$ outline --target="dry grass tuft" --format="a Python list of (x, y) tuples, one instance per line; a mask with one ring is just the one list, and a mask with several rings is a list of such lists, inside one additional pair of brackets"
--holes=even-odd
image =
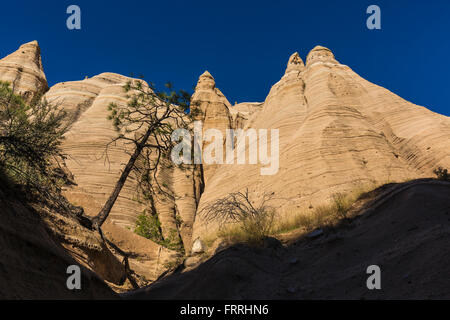
[(349, 212), (354, 203), (362, 196), (368, 192), (376, 188), (378, 186), (372, 185), (365, 187), (358, 187), (353, 191), (347, 194), (339, 193), (334, 194), (328, 204), (318, 206), (312, 210), (304, 212), (287, 212), (285, 216), (290, 217), (283, 220), (276, 225), (273, 230), (273, 234), (280, 234), (289, 232), (298, 229), (303, 229), (306, 233), (318, 228), (332, 227), (336, 225), (340, 222), (349, 218)]

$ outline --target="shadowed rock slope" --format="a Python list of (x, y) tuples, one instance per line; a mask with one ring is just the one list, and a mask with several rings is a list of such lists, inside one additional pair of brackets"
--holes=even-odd
[[(358, 216), (332, 230), (326, 230), (322, 236), (312, 239), (305, 237), (285, 247), (253, 249), (242, 245), (233, 246), (218, 253), (194, 270), (174, 274), (147, 287), (124, 295), (127, 299), (450, 299), (450, 293), (450, 257), (447, 253), (450, 245), (450, 183), (433, 180), (417, 180), (380, 189), (379, 194), (365, 206)], [(381, 290), (368, 290), (366, 286), (366, 268), (371, 265), (378, 265), (381, 269)]]
[[(59, 223), (44, 222), (41, 216), (33, 209), (24, 205), (12, 195), (4, 192), (0, 185), (0, 299), (111, 299), (116, 297), (113, 291), (105, 284), (104, 279), (83, 266), (90, 263), (92, 267), (96, 266), (96, 272), (100, 273), (111, 281), (118, 281), (123, 273), (121, 263), (106, 248), (102, 248), (97, 235), (92, 232), (85, 231), (73, 221), (62, 216), (49, 214), (46, 219), (58, 219)], [(68, 266), (82, 264), (81, 290), (69, 290), (66, 285), (68, 275), (66, 271)], [(60, 234), (59, 230), (63, 225), (68, 226), (66, 232)], [(68, 252), (72, 251), (74, 258)]]

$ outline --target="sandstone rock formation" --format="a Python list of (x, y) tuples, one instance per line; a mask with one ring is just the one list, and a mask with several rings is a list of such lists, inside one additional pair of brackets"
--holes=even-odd
[(232, 122), (231, 127), (234, 129), (243, 129), (247, 124), (247, 123), (251, 118), (253, 114), (261, 109), (263, 103), (252, 102), (244, 102), (237, 104), (233, 105), (229, 110), (232, 117)]
[[(219, 167), (207, 182), (199, 206), (199, 211), (210, 202), (237, 190), (248, 188), (252, 199), (257, 202), (264, 193), (276, 192), (272, 203), (280, 216), (297, 213), (317, 206), (329, 200), (334, 193), (345, 193), (363, 185), (375, 185), (391, 181), (401, 181), (418, 177), (433, 176), (432, 170), (439, 166), (450, 167), (450, 118), (432, 112), (423, 107), (417, 106), (404, 100), (392, 93), (361, 78), (347, 66), (339, 63), (329, 49), (318, 46), (308, 54), (305, 67), (297, 52), (290, 57), (285, 74), (271, 89), (260, 111), (255, 112), (247, 123), (245, 128), (279, 129), (279, 151), (280, 157), (279, 170), (275, 175), (261, 176), (260, 165), (229, 165)], [(194, 226), (193, 237), (204, 236), (217, 230), (217, 224), (208, 224), (197, 214)]]
[(27, 99), (31, 99), (38, 93), (44, 93), (48, 88), (46, 78), (43, 69), (40, 52), (40, 48), (37, 41), (33, 41), (28, 43), (21, 45), (18, 50), (0, 60), (0, 81), (4, 81), (9, 82), (16, 92), (25, 95)]
[[(248, 187), (255, 202), (266, 192), (276, 192), (273, 203), (281, 217), (327, 202), (335, 192), (348, 192), (357, 187), (369, 184), (374, 185), (393, 180), (402, 180), (432, 175), (432, 170), (438, 166), (448, 166), (449, 160), (448, 146), (449, 126), (447, 117), (441, 116), (407, 102), (388, 91), (362, 79), (348, 67), (337, 62), (332, 52), (324, 47), (316, 47), (308, 54), (305, 65), (297, 52), (289, 58), (285, 74), (271, 89), (264, 103), (242, 103), (232, 106), (216, 85), (213, 77), (207, 71), (201, 75), (192, 98), (192, 108), (199, 110), (196, 119), (203, 122), (203, 132), (209, 128), (218, 129), (225, 136), (226, 129), (250, 128), (280, 129), (280, 168), (277, 174), (270, 176), (260, 176), (261, 165), (232, 165), (172, 166), (169, 159), (158, 171), (158, 179), (164, 182), (168, 196), (154, 194), (151, 207), (158, 213), (165, 238), (177, 230), (188, 252), (193, 238), (215, 232), (217, 226), (205, 226), (204, 221), (196, 214), (207, 202)], [(106, 107), (111, 102), (125, 103), (126, 99), (120, 88), (128, 78), (108, 73), (81, 81), (57, 84), (50, 89), (46, 96), (51, 101), (62, 101), (61, 105), (74, 116), (74, 123), (67, 137), (65, 148), (73, 160), (68, 159), (67, 165), (74, 174), (78, 187), (68, 191), (69, 198), (95, 214), (106, 198), (128, 156), (124, 145), (118, 145), (110, 150), (108, 165), (101, 157), (105, 146), (115, 134), (108, 120)], [(136, 204), (136, 183), (130, 179), (110, 217), (111, 221), (121, 226), (132, 227), (136, 217), (148, 204)], [(182, 225), (177, 227), (177, 217), (181, 217)], [(207, 141), (203, 143), (203, 151), (211, 142)]]
[[(232, 106), (218, 88), (212, 75), (206, 71), (200, 76), (190, 106), (196, 113), (195, 119), (203, 122), (203, 133), (208, 129), (217, 129), (225, 138), (227, 129), (270, 129), (279, 129), (279, 170), (273, 175), (261, 175), (262, 164), (236, 164), (220, 165), (174, 165), (170, 159), (164, 159), (156, 174), (164, 192), (154, 192), (144, 200), (138, 194), (136, 176), (129, 177), (105, 225), (105, 234), (131, 252), (135, 252), (139, 259), (130, 260), (130, 265), (148, 280), (156, 279), (163, 270), (162, 265), (176, 256), (174, 252), (132, 233), (137, 216), (145, 211), (158, 215), (164, 238), (180, 237), (187, 254), (192, 247), (192, 239), (204, 239), (217, 230), (218, 223), (207, 224), (199, 213), (207, 204), (232, 192), (249, 189), (251, 199), (257, 202), (266, 193), (275, 193), (271, 204), (276, 208), (279, 219), (308, 210), (329, 201), (334, 193), (347, 193), (360, 186), (431, 176), (432, 170), (439, 166), (450, 168), (450, 119), (408, 102), (385, 89), (364, 80), (347, 66), (339, 63), (329, 49), (318, 46), (307, 55), (306, 66), (298, 53), (294, 53), (289, 59), (284, 75), (273, 85), (264, 102), (258, 103), (243, 102)], [(107, 146), (117, 134), (108, 116), (108, 105), (112, 102), (123, 106), (129, 100), (122, 87), (130, 78), (112, 73), (104, 73), (84, 80), (58, 83), (45, 93), (45, 98), (68, 112), (70, 127), (62, 148), (68, 155), (66, 166), (73, 175), (76, 185), (65, 190), (65, 194), (74, 204), (82, 206), (87, 214), (95, 216), (107, 199), (128, 159), (133, 146), (120, 142)], [(19, 50), (0, 61), (0, 80), (16, 81), (16, 88), (30, 98), (47, 88), (37, 42), (22, 45)], [(213, 141), (204, 141), (201, 146), (206, 149)], [(251, 149), (246, 145), (247, 158)], [(61, 221), (62, 230), (66, 230)]]
[[(108, 107), (111, 102), (123, 106), (129, 101), (123, 87), (131, 78), (112, 73), (104, 73), (81, 81), (59, 83), (50, 88), (45, 96), (49, 102), (57, 104), (69, 114), (69, 120), (71, 124), (62, 148), (69, 156), (65, 164), (72, 174), (77, 185), (66, 190), (66, 197), (76, 204), (83, 206), (88, 215), (96, 215), (108, 197), (116, 182), (133, 149), (133, 145), (119, 141), (113, 144), (108, 145), (117, 135), (111, 121), (107, 119), (109, 114)], [(156, 175), (164, 192), (156, 192), (151, 195), (151, 199), (142, 199), (137, 189), (136, 176), (130, 175), (112, 211), (108, 220), (117, 225), (123, 227), (133, 229), (137, 216), (146, 210), (151, 213), (157, 214), (161, 224), (162, 232), (165, 238), (176, 238), (180, 236), (186, 247), (190, 246), (191, 232), (197, 205), (200, 196), (201, 174), (194, 166), (175, 167), (168, 158), (163, 160)], [(181, 226), (177, 225), (177, 217), (182, 221)]]
[[(75, 203), (82, 206), (89, 215), (95, 215), (107, 199), (128, 159), (133, 146), (128, 143), (120, 142), (107, 146), (117, 135), (111, 121), (107, 119), (109, 112), (107, 108), (111, 102), (125, 107), (128, 100), (127, 94), (123, 89), (123, 85), (133, 79), (112, 73), (105, 73), (80, 81), (59, 83), (50, 88), (45, 96), (48, 101), (57, 104), (69, 114), (71, 126), (62, 148), (69, 156), (66, 162), (67, 167), (72, 173), (77, 186), (66, 189), (66, 196)], [(157, 213), (160, 221), (163, 234), (166, 238), (181, 236), (182, 241), (188, 246), (197, 205), (200, 195), (200, 172), (193, 166), (178, 167), (173, 165), (169, 159), (164, 159), (156, 175), (161, 186), (165, 192), (157, 192), (151, 195), (152, 199), (141, 199), (138, 193), (136, 177), (130, 176), (115, 205), (108, 220), (120, 226), (132, 229), (138, 215), (147, 208), (147, 212)], [(181, 226), (177, 226), (177, 216), (182, 221)]]
[[(197, 113), (195, 120), (202, 122), (202, 136), (208, 129), (215, 129), (220, 131), (223, 137), (226, 137), (226, 129), (232, 128), (232, 118), (229, 110), (231, 106), (227, 99), (215, 85), (215, 81), (211, 74), (206, 70), (199, 78), (195, 91), (191, 99), (192, 110)], [(205, 184), (214, 173), (218, 166), (213, 164), (203, 165), (203, 175)], [(209, 137), (210, 141), (204, 141), (202, 147), (204, 154), (210, 144), (214, 143), (215, 138)], [(210, 155), (215, 156), (214, 152)]]
[[(108, 105), (113, 102), (123, 106), (127, 103), (126, 91), (122, 88), (130, 78), (110, 73), (104, 73), (89, 79), (58, 84), (52, 87), (46, 95), (47, 100), (58, 105), (72, 115), (74, 122), (70, 129), (66, 134), (63, 149), (68, 156), (66, 163), (67, 167), (74, 176), (77, 186), (68, 189), (66, 193), (68, 199), (79, 205), (83, 206), (87, 215), (96, 215), (104, 204), (113, 188), (120, 174), (121, 170), (128, 160), (133, 147), (121, 141), (107, 146), (117, 135), (111, 120), (106, 119), (109, 114)], [(136, 183), (132, 175), (125, 185), (111, 213), (111, 220), (123, 226), (132, 226), (138, 214), (142, 213), (144, 206), (137, 201)]]
[(96, 76), (79, 81), (73, 81), (58, 83), (51, 87), (45, 96), (49, 102), (59, 105), (67, 112), (70, 123), (72, 124), (78, 120), (85, 111), (93, 105), (94, 101), (100, 94), (103, 89), (110, 86), (116, 86), (118, 94), (123, 101), (125, 96), (119, 87), (124, 85), (128, 81), (132, 79), (130, 78), (112, 73), (103, 73)]
[[(88, 216), (97, 214), (109, 195), (129, 157), (132, 146), (119, 142), (106, 146), (118, 135), (107, 116), (109, 115), (108, 106), (111, 102), (124, 106), (128, 99), (123, 87), (131, 78), (112, 73), (104, 73), (84, 80), (59, 83), (51, 87), (45, 94), (46, 99), (67, 112), (70, 128), (65, 137), (63, 149), (67, 155), (66, 166), (72, 175), (76, 185), (67, 187), (65, 194), (70, 201), (83, 207)], [(133, 229), (136, 218), (143, 210), (153, 206), (149, 202), (139, 200), (135, 177), (130, 175), (103, 230), (108, 238), (130, 255), (129, 262), (131, 268), (141, 279), (141, 285), (154, 280), (168, 269), (166, 265), (178, 257), (177, 253), (135, 234), (129, 229)], [(61, 245), (76, 258), (78, 262), (93, 270), (112, 285), (121, 289), (119, 284), (123, 275), (122, 256), (104, 247), (96, 235), (61, 216), (49, 213), (42, 218), (56, 236), (61, 238)], [(16, 80), (16, 90), (30, 98), (47, 88), (37, 41), (22, 46), (18, 51), (3, 59), (0, 64), (0, 79), (7, 81)], [(169, 201), (172, 206), (182, 208), (182, 214), (174, 211), (165, 215), (163, 206), (158, 206), (158, 201), (154, 201), (159, 209), (164, 231), (170, 229), (170, 218), (178, 214), (182, 217), (183, 223), (179, 231), (188, 245), (199, 195), (194, 196), (193, 180), (195, 176), (186, 169), (182, 170), (178, 167), (170, 170), (170, 175), (173, 179), (170, 188), (174, 194), (181, 195)], [(45, 88), (41, 82), (42, 78), (45, 83)]]

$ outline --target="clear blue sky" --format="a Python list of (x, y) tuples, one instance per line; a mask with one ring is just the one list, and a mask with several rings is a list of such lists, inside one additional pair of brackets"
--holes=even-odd
[[(160, 84), (170, 80), (178, 88), (191, 89), (202, 72), (207, 69), (215, 77), (217, 85), (232, 103), (236, 101), (263, 101), (272, 85), (282, 77), (289, 55), (297, 50), (304, 60), (307, 53), (317, 44), (330, 48), (341, 63), (346, 64), (366, 79), (387, 88), (410, 101), (446, 115), (450, 116), (450, 0), (389, 0), (360, 0), (232, 1), (197, 1), (193, 0), (151, 1), (80, 1), (17, 1), (2, 2), (0, 16), (0, 57), (17, 49), (20, 44), (37, 39), (41, 46), (45, 71), (50, 85), (63, 81), (78, 80), (104, 72), (116, 72), (126, 75), (143, 74), (147, 80)], [(79, 5), (82, 12), (82, 30), (72, 32), (66, 28), (66, 8), (71, 4)], [(371, 3), (381, 7), (382, 30), (369, 31), (366, 27), (366, 9)]]

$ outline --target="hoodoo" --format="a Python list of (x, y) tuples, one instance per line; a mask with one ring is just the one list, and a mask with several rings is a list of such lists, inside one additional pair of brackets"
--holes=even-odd
[(0, 60), (0, 81), (4, 81), (9, 82), (16, 92), (25, 95), (27, 99), (32, 99), (36, 94), (45, 92), (48, 88), (47, 81), (45, 76), (41, 59), (41, 51), (37, 41), (31, 41), (20, 46), (19, 49)]

